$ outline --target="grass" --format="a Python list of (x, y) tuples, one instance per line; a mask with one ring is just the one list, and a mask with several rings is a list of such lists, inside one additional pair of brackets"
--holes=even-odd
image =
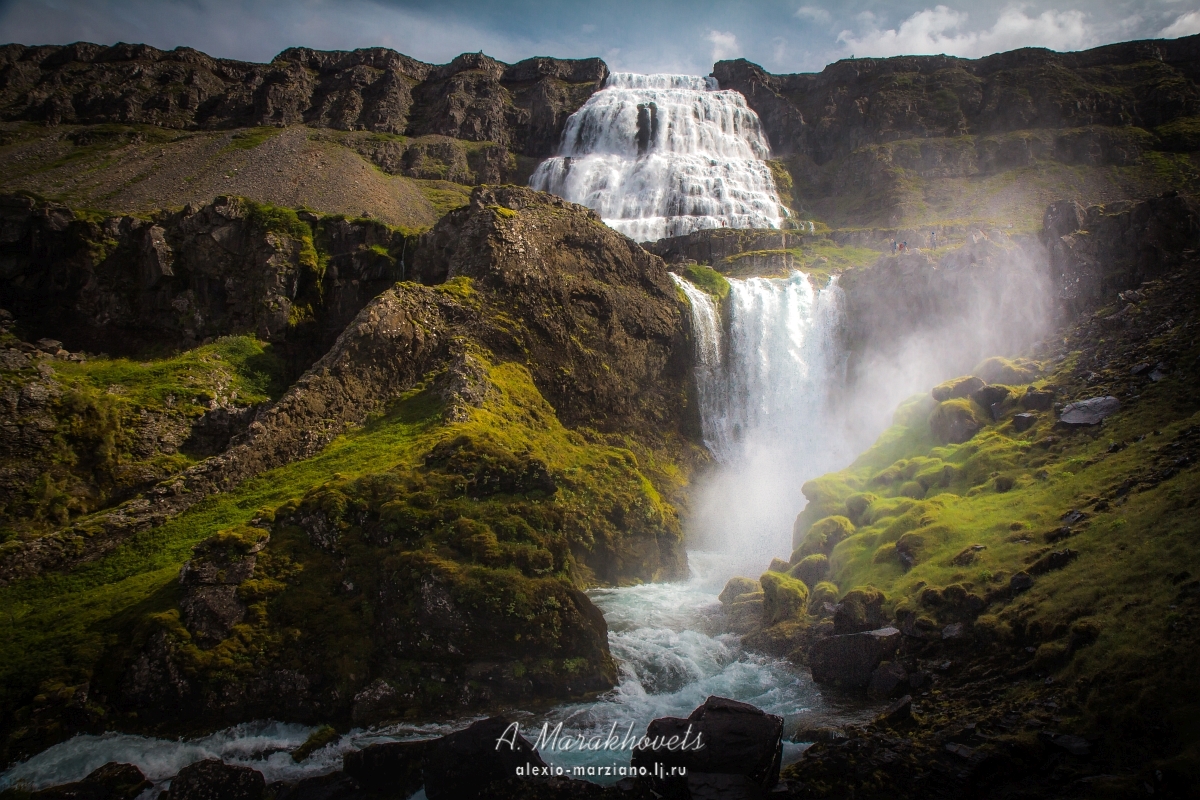
[(730, 288), (729, 284), (725, 277), (710, 267), (695, 264), (686, 266), (684, 276), (694, 285), (718, 299), (723, 299), (729, 294)]
[(245, 150), (251, 150), (263, 144), (281, 133), (285, 128), (270, 126), (263, 126), (236, 131), (231, 136), (229, 142), (222, 151)]
[(433, 206), (436, 215), (440, 217), (453, 210), (469, 204), (472, 188), (444, 181), (417, 180), (422, 196)]
[[(588, 622), (574, 617), (573, 587), (613, 579), (595, 574), (583, 554), (629, 552), (640, 538), (682, 537), (677, 516), (639, 469), (638, 459), (629, 449), (591, 442), (561, 425), (522, 365), (500, 364), (487, 367), (490, 399), (460, 422), (444, 423), (442, 400), (432, 388), (413, 389), (385, 414), (336, 439), (318, 456), (262, 474), (227, 494), (211, 497), (166, 524), (133, 535), (109, 555), (67, 573), (50, 573), (0, 589), (0, 705), (13, 720), (14, 747), (35, 749), (58, 736), (56, 724), (39, 725), (66, 689), (90, 682), (116, 697), (122, 660), (158, 624), (177, 637), (177, 648), (195, 679), (215, 686), (276, 664), (299, 664), (352, 693), (381, 670), (396, 687), (412, 684), (413, 708), (437, 709), (451, 700), (412, 663), (396, 666), (375, 650), (374, 620), (386, 610), (367, 601), (390, 575), (437, 575), (462, 607), (493, 634), (482, 641), (460, 645), (553, 681), (611, 666), (602, 653), (588, 650)], [(178, 620), (178, 571), (195, 546), (220, 531), (235, 531), (257, 517), (280, 520), (253, 579), (238, 589), (251, 604), (252, 617), (228, 640), (208, 651), (194, 647)], [(334, 554), (316, 548), (297, 520), (319, 511), (340, 531)], [(340, 586), (349, 578), (367, 591), (348, 595)], [(632, 572), (653, 580), (651, 567), (635, 564)], [(402, 597), (420, 583), (415, 579), (401, 584)]]

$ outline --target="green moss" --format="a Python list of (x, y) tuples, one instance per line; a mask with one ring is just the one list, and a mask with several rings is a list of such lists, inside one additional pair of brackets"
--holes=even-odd
[(691, 283), (709, 294), (719, 299), (723, 299), (729, 294), (730, 286), (726, 278), (713, 269), (707, 266), (691, 264), (685, 268), (684, 275)]
[(512, 219), (518, 217), (518, 212), (512, 209), (498, 205), (490, 205), (486, 207), (499, 217), (506, 219)]
[(223, 150), (251, 150), (280, 134), (284, 129), (280, 127), (264, 126), (240, 130), (232, 134), (229, 141)]
[(1179, 152), (1189, 152), (1200, 150), (1200, 117), (1192, 116), (1178, 118), (1153, 130), (1160, 139), (1164, 150)]
[(312, 753), (337, 740), (339, 735), (336, 729), (327, 725), (319, 727), (311, 733), (304, 743), (291, 753), (292, 760), (296, 763), (300, 763), (307, 759)]
[(763, 592), (763, 625), (771, 626), (800, 617), (807, 611), (809, 588), (801, 581), (783, 574), (767, 571), (759, 579)]

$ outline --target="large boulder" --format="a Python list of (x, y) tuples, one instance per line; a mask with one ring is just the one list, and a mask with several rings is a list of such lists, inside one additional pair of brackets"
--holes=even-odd
[(183, 768), (171, 782), (170, 795), (172, 800), (261, 800), (266, 785), (263, 773), (250, 768), (226, 764), (217, 759), (206, 759)]
[(487, 785), (515, 776), (517, 767), (546, 767), (545, 763), (530, 743), (516, 731), (509, 731), (511, 723), (507, 718), (499, 716), (477, 722), (465, 729), (440, 738), (428, 743), (423, 764), (425, 792), (429, 800), (470, 800), (487, 797)]
[(819, 553), (804, 557), (790, 569), (788, 575), (802, 582), (808, 587), (812, 587), (824, 579), (829, 570), (829, 560), (827, 556)]
[(876, 630), (884, 626), (883, 604), (886, 598), (883, 593), (872, 588), (850, 590), (837, 606), (834, 615), (834, 635), (842, 635)]
[(930, 429), (935, 439), (944, 444), (957, 444), (970, 440), (982, 427), (969, 401), (961, 398), (940, 403), (931, 413), (929, 419)]
[(983, 380), (973, 375), (969, 375), (947, 381), (934, 388), (931, 392), (933, 399), (939, 402), (965, 397), (969, 397), (972, 393), (986, 386)]
[(719, 596), (720, 602), (725, 605), (731, 605), (739, 596), (759, 591), (761, 587), (757, 581), (746, 577), (737, 576), (729, 579)]
[(764, 626), (770, 626), (793, 618), (804, 613), (808, 599), (808, 588), (803, 582), (783, 574), (768, 571), (761, 576), (760, 580), (763, 590), (762, 622)]
[[(41, 800), (133, 800), (152, 785), (138, 767), (128, 763), (109, 762), (88, 774), (82, 781), (46, 789), (34, 793), (30, 796)], [(7, 797), (9, 793), (5, 792), (3, 796)]]
[(1084, 399), (1064, 406), (1060, 414), (1059, 423), (1069, 427), (1084, 427), (1098, 425), (1107, 417), (1120, 409), (1120, 402), (1117, 398), (1109, 396)]
[(360, 750), (348, 752), (343, 758), (343, 771), (357, 781), (363, 788), (374, 791), (392, 791), (406, 797), (416, 792), (424, 782), (422, 765), (429, 743), (425, 741), (408, 742), (388, 742), (370, 745)]
[[(644, 767), (654, 772), (657, 764), (668, 774), (672, 768), (686, 768), (688, 778), (660, 781), (671, 794), (681, 793), (695, 775), (744, 776), (760, 792), (770, 791), (778, 781), (782, 755), (782, 737), (783, 719), (748, 704), (711, 695), (705, 702), (686, 718), (659, 718), (649, 724), (646, 737), (666, 743), (676, 736), (678, 746), (635, 750), (630, 761), (633, 767)], [(700, 781), (699, 786), (711, 786), (712, 780)], [(739, 796), (731, 795), (702, 795), (703, 796)], [(696, 750), (695, 742), (703, 746)]]
[(873, 673), (880, 663), (894, 655), (901, 640), (901, 632), (892, 626), (862, 633), (831, 636), (817, 641), (813, 646), (810, 663), (813, 679), (817, 683), (852, 689), (864, 689), (870, 684)]

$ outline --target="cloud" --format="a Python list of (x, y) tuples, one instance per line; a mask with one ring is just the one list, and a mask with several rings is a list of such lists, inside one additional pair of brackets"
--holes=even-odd
[(1181, 15), (1170, 25), (1164, 28), (1159, 32), (1159, 36), (1166, 38), (1176, 38), (1200, 33), (1200, 11), (1191, 11)]
[(864, 26), (862, 32), (843, 31), (838, 38), (847, 51), (859, 56), (889, 56), (905, 54), (944, 54), (968, 57), (976, 57), (1023, 47), (1045, 47), (1061, 51), (1082, 49), (1096, 44), (1100, 37), (1085, 14), (1077, 10), (1058, 11), (1051, 9), (1031, 18), (1020, 5), (1006, 7), (991, 28), (973, 31), (967, 28), (968, 14), (942, 5), (912, 14), (895, 29), (880, 28), (873, 16), (861, 18)]
[(706, 40), (712, 44), (712, 58), (714, 62), (741, 56), (741, 50), (736, 37), (733, 33), (710, 30), (706, 36)]
[(815, 6), (802, 6), (795, 12), (795, 16), (802, 19), (808, 19), (818, 23), (828, 24), (832, 18), (830, 13), (826, 10)]

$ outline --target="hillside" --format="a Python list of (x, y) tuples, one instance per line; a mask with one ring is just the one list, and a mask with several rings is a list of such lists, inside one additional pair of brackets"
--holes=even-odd
[(763, 121), (774, 155), (791, 180), (792, 205), (802, 215), (835, 227), (927, 227), (973, 219), (1035, 233), (1045, 205), (1064, 196), (1089, 204), (1156, 195), (1171, 188), (1195, 192), (1200, 186), (1200, 168), (1195, 153), (1200, 147), (1200, 37), (1123, 43), (1070, 54), (1029, 48), (973, 60), (944, 56), (844, 59), (815, 74), (773, 75), (745, 60), (717, 62), (713, 71), (723, 87), (742, 92)]
[(142, 45), (103, 46), (79, 43), (65, 47), (5, 45), (0, 50), (0, 191), (25, 190), (79, 207), (138, 214), (204, 203), (221, 194), (235, 194), (263, 202), (354, 216), (371, 216), (393, 225), (425, 229), (449, 209), (465, 204), (471, 185), (525, 181), (538, 160), (554, 153), (567, 117), (604, 83), (608, 68), (598, 58), (579, 61), (533, 58), (509, 66), (481, 54), (464, 54), (445, 66), (428, 65), (383, 48), (333, 53), (293, 47), (266, 65), (215, 59), (185, 47), (168, 52)]

